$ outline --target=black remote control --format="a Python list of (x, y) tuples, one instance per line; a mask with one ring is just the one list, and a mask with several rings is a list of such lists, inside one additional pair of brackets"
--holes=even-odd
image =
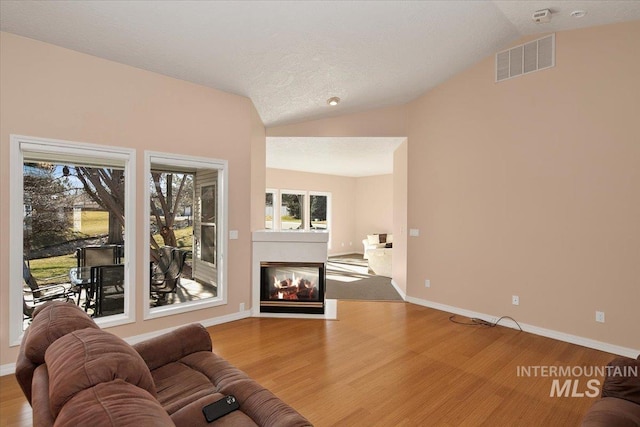
[(229, 395), (217, 401), (205, 406), (203, 409), (203, 413), (207, 422), (211, 422), (235, 410), (239, 409), (239, 404), (236, 398), (232, 395)]

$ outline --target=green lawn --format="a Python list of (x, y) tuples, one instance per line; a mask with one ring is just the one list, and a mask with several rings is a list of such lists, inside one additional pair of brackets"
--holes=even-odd
[[(192, 249), (193, 239), (193, 226), (183, 228), (174, 230), (177, 246), (181, 248), (188, 249)], [(153, 235), (154, 240), (161, 246), (165, 245), (159, 232)]]
[[(64, 283), (69, 281), (69, 270), (77, 265), (77, 261), (75, 253), (65, 255), (31, 260), (30, 265), (31, 272), (39, 284)], [(101, 223), (107, 225), (103, 232), (97, 234), (106, 234), (108, 231), (108, 214), (104, 212), (86, 212), (87, 216), (87, 223), (83, 218), (83, 234), (85, 231), (85, 224), (89, 224), (92, 230), (100, 230)], [(177, 246), (186, 249), (191, 249), (193, 240), (193, 226), (175, 230)], [(159, 233), (153, 236), (160, 245), (164, 245), (162, 239)]]
[(109, 225), (109, 214), (105, 211), (81, 211), (81, 232), (88, 236), (93, 236), (104, 235), (108, 233)]
[(32, 260), (29, 262), (32, 275), (35, 277), (39, 284), (60, 283), (69, 282), (69, 269), (77, 266), (75, 253), (61, 256), (37, 259)]

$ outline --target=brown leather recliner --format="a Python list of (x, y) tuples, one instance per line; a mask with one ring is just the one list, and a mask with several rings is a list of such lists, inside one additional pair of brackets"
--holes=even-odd
[[(104, 426), (293, 426), (310, 426), (309, 421), (273, 394), (213, 352), (210, 336), (202, 325), (191, 324), (155, 338), (131, 346), (118, 337), (99, 328), (87, 314), (73, 303), (51, 302), (41, 306), (35, 311), (32, 323), (25, 333), (16, 365), (16, 377), (33, 410), (33, 426), (72, 426), (81, 425)], [(240, 404), (238, 409), (211, 423), (207, 422), (202, 412), (203, 407), (227, 395), (234, 395)]]

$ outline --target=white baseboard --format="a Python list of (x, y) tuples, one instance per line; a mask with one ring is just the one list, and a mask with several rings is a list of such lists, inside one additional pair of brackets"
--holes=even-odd
[(0, 365), (0, 376), (11, 375), (15, 373), (15, 368), (16, 364), (14, 363), (9, 363), (11, 364)]
[(392, 285), (396, 290), (398, 292), (402, 299), (406, 301), (407, 299), (407, 297), (406, 292), (405, 292), (398, 286), (396, 282), (392, 279), (391, 282)]
[[(191, 323), (199, 323), (206, 327), (207, 327), (230, 322), (246, 318), (251, 317), (251, 310), (246, 310), (244, 311), (230, 314), (213, 318), (203, 320), (196, 322), (188, 322)], [(186, 325), (187, 324), (180, 324), (182, 325), (172, 326), (172, 327), (154, 331), (147, 333), (125, 338), (124, 339), (126, 342), (132, 345), (164, 334)]]
[[(594, 349), (614, 354), (633, 358), (637, 358), (640, 353), (640, 350), (620, 346), (578, 336), (523, 323), (518, 322), (523, 331), (537, 335)], [(471, 318), (476, 318), (494, 323), (498, 320), (499, 316), (493, 316), (439, 303), (412, 297), (405, 297), (407, 302)], [(512, 321), (506, 319), (500, 322), (500, 326), (510, 327), (518, 330), (518, 326)]]
[(355, 254), (363, 255), (363, 252), (356, 251), (354, 250), (355, 251), (342, 252), (334, 253), (330, 253), (328, 254), (328, 258), (340, 256)]

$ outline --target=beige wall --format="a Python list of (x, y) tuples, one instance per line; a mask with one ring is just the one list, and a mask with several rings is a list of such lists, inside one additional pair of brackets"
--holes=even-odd
[[(420, 229), (420, 237), (408, 237), (408, 294), (421, 299), (497, 316), (508, 315), (528, 324), (634, 349), (640, 349), (640, 309), (640, 136), (638, 125), (640, 110), (640, 21), (623, 24), (557, 33), (556, 67), (496, 84), (494, 80), (494, 57), (488, 58), (409, 104), (408, 227)], [(606, 312), (606, 324), (595, 323), (595, 310)], [(520, 306), (511, 305), (511, 295), (520, 295)], [(429, 290), (422, 285), (426, 278), (432, 280)]]
[(265, 129), (255, 108), (252, 103), (252, 117), (251, 152), (251, 206), (250, 210), (251, 216), (251, 230), (259, 230), (264, 229), (265, 196), (266, 180), (266, 142)]
[[(10, 134), (15, 134), (134, 148), (137, 152), (138, 189), (146, 180), (143, 174), (144, 149), (223, 159), (229, 161), (229, 229), (239, 230), (239, 240), (229, 240), (228, 258), (228, 305), (144, 322), (142, 307), (136, 307), (136, 323), (109, 329), (114, 333), (125, 337), (238, 312), (240, 302), (250, 306), (251, 198), (260, 194), (263, 204), (264, 177), (264, 155), (260, 143), (264, 130), (249, 99), (163, 76), (2, 32), (0, 41), (0, 200), (8, 201), (9, 190), (8, 159)], [(0, 211), (0, 364), (15, 363), (17, 348), (8, 346), (8, 311), (9, 303), (8, 250), (15, 250), (9, 241), (9, 211), (7, 203), (1, 203)], [(137, 232), (137, 259), (143, 259), (141, 227)], [(137, 199), (137, 223), (143, 223), (143, 200)], [(136, 288), (136, 301), (143, 302), (142, 285)], [(137, 282), (141, 284), (143, 271), (137, 269)], [(255, 174), (254, 186), (263, 185), (260, 190), (252, 189), (252, 178)]]
[(361, 242), (368, 234), (387, 233), (393, 233), (393, 174), (381, 175), (356, 178), (355, 209), (357, 213), (357, 220), (355, 226), (356, 235), (358, 238), (358, 252), (363, 252), (363, 247)]
[(399, 260), (399, 262), (393, 262), (392, 269), (393, 282), (406, 294), (407, 272), (407, 217), (408, 201), (407, 197), (408, 151), (408, 141), (405, 140), (394, 152), (393, 194), (393, 233), (394, 237), (393, 250), (393, 259)]

